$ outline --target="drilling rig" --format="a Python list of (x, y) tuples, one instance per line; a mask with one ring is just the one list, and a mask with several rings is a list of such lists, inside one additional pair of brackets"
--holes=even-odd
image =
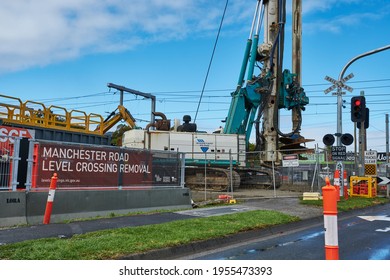
[[(125, 132), (122, 145), (135, 148), (178, 151), (186, 153), (186, 185), (191, 189), (203, 188), (206, 177), (208, 186), (213, 190), (223, 191), (241, 186), (279, 186), (280, 180), (271, 165), (280, 165), (282, 155), (289, 153), (305, 153), (310, 150), (300, 144), (314, 140), (306, 139), (300, 135), (302, 119), (302, 112), (309, 101), (301, 85), (301, 0), (293, 0), (293, 24), (292, 71), (283, 69), (285, 23), (286, 19), (286, 0), (257, 0), (256, 6), (235, 91), (231, 93), (232, 101), (225, 122), (224, 128), (218, 133), (205, 133), (197, 132), (196, 124), (190, 123), (191, 119), (188, 115), (184, 116), (182, 125), (175, 124), (173, 128), (165, 126), (162, 130), (159, 122), (169, 123), (165, 116), (148, 125), (146, 130), (132, 130)], [(259, 165), (255, 167), (248, 164), (247, 152), (253, 127), (255, 127), (256, 150), (260, 153)], [(292, 110), (292, 132), (284, 133), (280, 130), (279, 113), (281, 109)], [(263, 42), (260, 43), (261, 30), (263, 30)]]

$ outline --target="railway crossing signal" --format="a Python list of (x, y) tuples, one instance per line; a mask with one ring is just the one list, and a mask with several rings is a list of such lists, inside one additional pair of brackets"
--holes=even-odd
[(362, 122), (365, 120), (366, 114), (365, 97), (363, 96), (353, 96), (351, 100), (351, 118), (352, 122)]
[[(345, 133), (340, 136), (342, 144), (347, 146), (352, 144), (354, 140), (354, 139), (352, 135), (348, 133)], [(325, 145), (326, 146), (331, 146), (333, 145), (335, 141), (335, 136), (334, 138), (333, 134), (326, 134), (323, 138), (323, 142)]]

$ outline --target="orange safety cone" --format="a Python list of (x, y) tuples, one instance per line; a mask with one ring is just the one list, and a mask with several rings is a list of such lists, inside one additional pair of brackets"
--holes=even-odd
[(338, 236), (337, 221), (337, 189), (333, 186), (330, 185), (330, 182), (327, 176), (325, 180), (327, 185), (322, 188), (323, 200), (324, 227), (325, 229), (325, 254), (326, 260), (338, 260), (339, 258)]
[(334, 173), (334, 181), (333, 179), (334, 184), (333, 184), (334, 186), (337, 190), (337, 201), (340, 201), (340, 170), (336, 169)]
[(344, 170), (343, 177), (344, 184), (344, 188), (343, 193), (345, 201), (346, 199), (347, 201), (349, 197), (348, 194), (348, 187), (347, 172), (348, 171)]
[(48, 196), (45, 212), (44, 217), (43, 224), (49, 224), (51, 216), (53, 204), (55, 193), (56, 188), (57, 184), (57, 173), (54, 173), (51, 179)]

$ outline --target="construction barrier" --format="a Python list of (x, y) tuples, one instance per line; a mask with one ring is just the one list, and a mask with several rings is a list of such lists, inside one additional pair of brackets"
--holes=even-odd
[(337, 194), (337, 190), (334, 186), (330, 185), (330, 182), (328, 177), (325, 178), (326, 186), (322, 187), (323, 201), (324, 227), (325, 229), (325, 254), (326, 260), (338, 260), (339, 258), (338, 236), (337, 221), (337, 199), (338, 195)]
[(236, 203), (236, 198), (235, 200), (232, 196), (228, 195), (219, 195), (218, 198), (221, 202), (225, 203), (234, 204)]
[(57, 175), (55, 172), (53, 176), (52, 176), (49, 190), (48, 195), (46, 207), (43, 222), (43, 224), (49, 224), (50, 222), (50, 221), (52, 210), (54, 200), (55, 192), (57, 185)]
[(350, 196), (356, 196), (369, 198), (376, 197), (377, 195), (377, 179), (374, 177), (369, 176), (367, 177), (351, 176), (350, 179)]
[(348, 200), (349, 196), (348, 191), (349, 187), (348, 189), (347, 171), (345, 170), (344, 169), (343, 175), (344, 187), (343, 191), (344, 199), (347, 200)]

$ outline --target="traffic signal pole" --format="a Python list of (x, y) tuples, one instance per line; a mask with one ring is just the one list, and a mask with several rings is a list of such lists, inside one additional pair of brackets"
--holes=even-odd
[[(364, 160), (364, 153), (366, 150), (367, 145), (366, 138), (366, 130), (364, 120), (360, 123), (359, 136), (359, 165), (358, 174), (359, 176), (363, 176), (365, 175)], [(360, 91), (360, 96), (364, 96), (364, 91)]]
[(390, 45), (385, 46), (362, 54), (357, 56), (352, 59), (346, 64), (342, 70), (339, 75), (337, 86), (337, 94), (338, 98), (337, 103), (337, 121), (338, 119), (337, 126), (337, 145), (341, 145), (342, 125), (342, 104), (343, 106), (342, 94), (341, 90), (342, 90), (344, 75), (349, 66), (356, 61), (361, 58), (386, 50), (390, 49)]
[[(344, 85), (344, 81), (345, 83), (347, 77), (345, 78), (344, 79), (344, 75), (349, 66), (356, 61), (361, 58), (390, 49), (390, 45), (385, 46), (362, 54), (355, 57), (348, 62), (343, 68), (339, 75), (337, 83), (337, 131), (336, 135), (337, 139), (337, 146), (341, 146), (342, 124), (342, 108), (343, 104), (342, 91), (343, 86), (345, 88), (347, 87)], [(343, 173), (343, 165), (342, 161), (339, 161), (336, 168), (340, 170), (342, 175)], [(339, 179), (343, 180), (343, 178)], [(348, 91), (348, 86), (347, 89)]]

